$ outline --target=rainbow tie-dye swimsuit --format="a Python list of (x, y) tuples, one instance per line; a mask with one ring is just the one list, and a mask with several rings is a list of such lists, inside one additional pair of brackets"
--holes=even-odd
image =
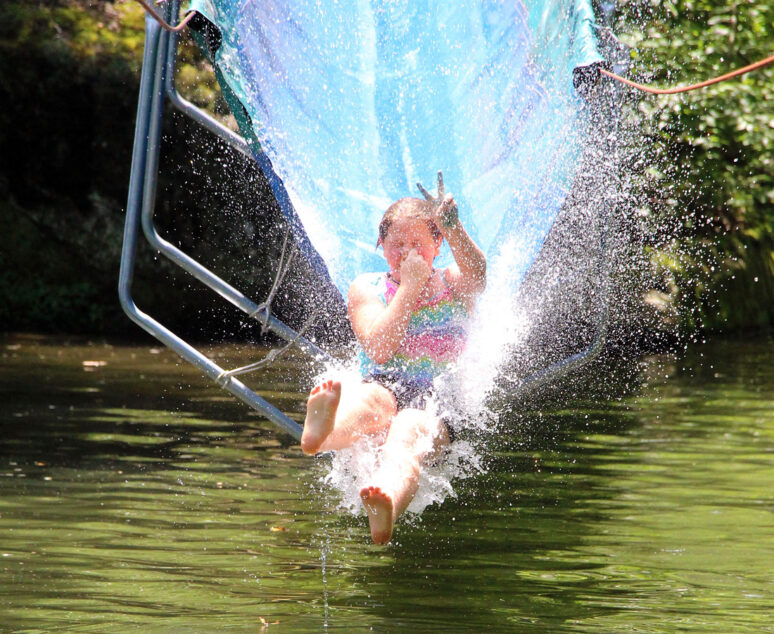
[[(377, 364), (361, 352), (361, 367), (363, 375), (367, 380), (387, 380), (409, 388), (412, 393), (429, 391), (432, 387), (433, 380), (445, 371), (459, 356), (465, 345), (469, 318), (465, 305), (454, 297), (442, 273), (445, 289), (436, 296), (417, 305), (408, 325), (406, 335), (395, 355), (387, 363)], [(370, 281), (386, 307), (397, 293), (398, 285), (386, 273), (372, 274)]]

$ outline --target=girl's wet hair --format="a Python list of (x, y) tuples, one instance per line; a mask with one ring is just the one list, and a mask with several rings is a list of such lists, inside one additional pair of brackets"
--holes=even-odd
[(438, 227), (432, 218), (433, 209), (431, 203), (422, 199), (411, 197), (405, 197), (393, 203), (385, 212), (379, 225), (379, 238), (377, 242), (377, 247), (383, 243), (391, 226), (395, 219), (400, 218), (406, 218), (424, 220), (426, 221), (430, 230), (431, 234), (435, 240), (442, 239), (443, 235)]

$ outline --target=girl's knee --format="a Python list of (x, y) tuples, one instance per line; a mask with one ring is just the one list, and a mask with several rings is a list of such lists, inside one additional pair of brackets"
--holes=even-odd
[(438, 420), (433, 416), (424, 410), (412, 409), (404, 409), (397, 413), (393, 419), (389, 435), (412, 441), (423, 437), (434, 438), (438, 433)]
[(351, 421), (361, 433), (369, 435), (387, 433), (396, 410), (394, 399), (390, 393), (380, 386), (366, 383), (359, 386), (354, 386), (340, 410), (342, 414), (342, 418)]
[(388, 390), (382, 386), (374, 383), (366, 383), (363, 387), (364, 402), (369, 410), (381, 413), (391, 418), (396, 414), (396, 404), (394, 396)]

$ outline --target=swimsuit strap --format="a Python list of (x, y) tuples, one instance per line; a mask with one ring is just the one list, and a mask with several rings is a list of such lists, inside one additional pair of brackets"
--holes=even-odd
[(428, 300), (428, 303), (431, 303), (446, 295), (447, 292), (450, 295), (451, 299), (454, 299), (454, 294), (448, 282), (445, 277), (445, 270), (440, 271), (440, 276), (444, 285), (444, 289)]
[(445, 286), (450, 290), (451, 290), (451, 287), (450, 287), (448, 282), (445, 277), (445, 273), (446, 269), (445, 268), (442, 272), (441, 270), (441, 278)]

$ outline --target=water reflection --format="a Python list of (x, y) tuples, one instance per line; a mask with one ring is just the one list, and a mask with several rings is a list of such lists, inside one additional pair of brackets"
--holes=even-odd
[[(0, 450), (0, 613), (8, 630), (71, 626), (73, 630), (125, 631), (127, 626), (145, 626), (157, 630), (259, 630), (275, 620), (293, 631), (319, 630), (326, 622), (330, 627), (459, 631), (514, 629), (615, 631), (690, 628), (728, 631), (759, 630), (767, 625), (774, 603), (771, 481), (774, 474), (774, 343), (726, 343), (702, 347), (679, 361), (656, 356), (644, 367), (645, 384), (625, 398), (522, 413), (489, 447), (488, 472), (461, 483), (457, 497), (427, 511), (411, 525), (399, 525), (395, 544), (382, 550), (369, 546), (365, 521), (334, 512), (336, 502), (317, 483), (326, 463), (306, 460), (292, 444), (163, 350), (8, 338), (1, 343), (3, 441)], [(261, 378), (261, 387), (295, 417), (304, 410), (298, 369), (288, 362)], [(217, 353), (238, 358), (245, 350), (224, 348)]]

